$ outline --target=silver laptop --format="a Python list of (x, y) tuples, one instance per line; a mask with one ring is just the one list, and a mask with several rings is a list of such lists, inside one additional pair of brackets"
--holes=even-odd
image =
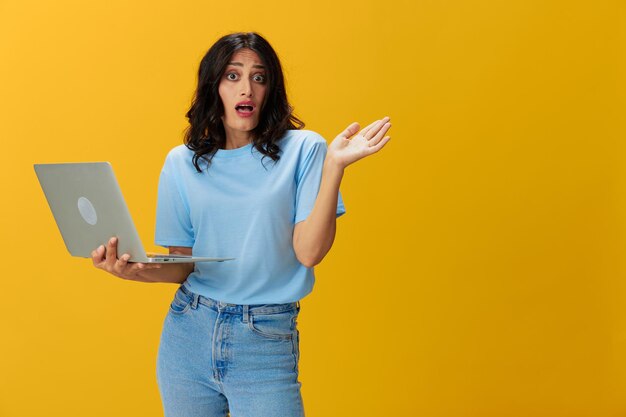
[(159, 254), (147, 254), (141, 242), (110, 164), (106, 162), (86, 163), (35, 164), (34, 168), (67, 249), (73, 256), (91, 258), (91, 252), (102, 244), (106, 246), (111, 237), (118, 237), (117, 256), (127, 253), (131, 255), (129, 262), (156, 263), (220, 262), (235, 259), (194, 256)]

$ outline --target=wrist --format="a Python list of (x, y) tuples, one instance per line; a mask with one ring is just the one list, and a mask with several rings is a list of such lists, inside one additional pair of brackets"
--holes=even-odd
[(343, 173), (346, 167), (343, 163), (337, 160), (332, 154), (328, 154), (325, 159), (324, 162), (324, 170), (326, 170), (343, 175)]

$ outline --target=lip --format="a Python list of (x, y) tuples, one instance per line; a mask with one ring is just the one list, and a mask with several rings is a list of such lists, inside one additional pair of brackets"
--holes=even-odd
[(252, 106), (254, 110), (256, 107), (253, 101), (249, 100), (246, 101), (244, 101), (236, 103), (235, 107), (242, 105)]
[[(235, 107), (236, 114), (240, 117), (245, 118), (251, 117), (255, 112), (256, 110), (256, 106), (253, 102), (248, 100), (249, 101), (243, 101), (236, 104)], [(243, 105), (250, 106), (252, 107), (252, 111), (246, 112), (242, 112), (238, 110), (237, 109), (238, 106), (242, 106)]]

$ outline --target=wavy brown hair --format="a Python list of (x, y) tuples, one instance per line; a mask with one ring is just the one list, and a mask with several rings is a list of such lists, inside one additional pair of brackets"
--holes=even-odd
[(266, 68), (267, 84), (266, 95), (257, 126), (253, 131), (253, 145), (259, 152), (275, 161), (279, 160), (279, 146), (275, 143), (290, 129), (303, 129), (304, 123), (294, 115), (293, 110), (287, 99), (282, 68), (277, 54), (268, 42), (259, 34), (251, 32), (249, 33), (234, 33), (222, 37), (210, 48), (201, 61), (198, 73), (198, 84), (189, 110), (186, 114), (189, 124), (184, 137), (185, 146), (194, 152), (193, 163), (198, 172), (202, 172), (199, 160), (204, 160), (209, 168), (212, 158), (219, 149), (223, 149), (226, 143), (225, 129), (221, 118), (224, 114), (224, 109), (218, 90), (221, 78), (234, 52), (245, 48), (256, 52)]

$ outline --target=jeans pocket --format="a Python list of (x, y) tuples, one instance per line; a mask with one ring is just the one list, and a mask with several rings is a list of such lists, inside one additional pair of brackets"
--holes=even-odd
[(170, 312), (174, 314), (182, 314), (186, 313), (189, 309), (193, 300), (193, 296), (184, 292), (180, 287), (176, 292), (172, 301), (169, 308)]
[(249, 328), (256, 334), (265, 338), (283, 340), (290, 340), (294, 338), (297, 313), (296, 311), (286, 311), (286, 312), (270, 314), (253, 314), (249, 316), (248, 324)]

